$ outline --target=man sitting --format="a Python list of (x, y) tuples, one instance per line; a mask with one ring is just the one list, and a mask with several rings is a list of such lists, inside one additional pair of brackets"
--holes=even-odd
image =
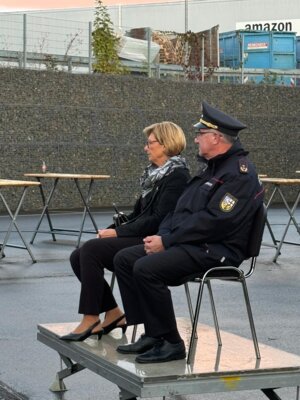
[(161, 224), (157, 235), (145, 237), (144, 244), (122, 250), (115, 255), (114, 264), (128, 325), (144, 323), (145, 332), (136, 343), (118, 346), (117, 351), (126, 354), (138, 354), (136, 361), (140, 363), (150, 363), (171, 361), (186, 358), (185, 346), (178, 331), (169, 287), (185, 278), (199, 272), (204, 272), (217, 264), (239, 266), (246, 257), (247, 243), (254, 215), (263, 202), (263, 190), (258, 179), (254, 166), (247, 157), (247, 153), (241, 146), (238, 136), (239, 131), (247, 127), (243, 123), (203, 102), (203, 114), (199, 122), (194, 125), (196, 132), (195, 142), (199, 150), (200, 172), (190, 182), (178, 201), (174, 212), (168, 215)]

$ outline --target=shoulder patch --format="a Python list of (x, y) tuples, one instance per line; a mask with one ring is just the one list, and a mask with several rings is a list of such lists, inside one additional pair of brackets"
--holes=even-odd
[(240, 173), (245, 174), (249, 173), (248, 172), (248, 160), (244, 158), (240, 159), (239, 160), (239, 169)]
[(238, 201), (239, 200), (229, 193), (226, 193), (220, 202), (220, 207), (221, 211), (225, 212), (229, 212), (232, 211)]

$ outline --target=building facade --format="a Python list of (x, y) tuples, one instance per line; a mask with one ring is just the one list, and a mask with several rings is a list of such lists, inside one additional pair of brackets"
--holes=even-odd
[[(109, 5), (108, 8), (114, 25), (131, 28), (142, 27), (150, 27), (155, 30), (183, 32), (189, 30), (196, 32), (202, 31), (210, 28), (219, 24), (220, 32), (224, 32), (239, 29), (244, 29), (247, 24), (249, 29), (282, 30), (296, 31), (300, 36), (300, 13), (299, 0), (290, 0), (286, 3), (279, 0), (187, 0), (183, 1), (118, 5)], [(47, 18), (57, 18), (65, 20), (86, 22), (93, 21), (94, 17), (94, 7), (87, 8), (78, 8), (59, 10), (30, 11), (28, 14)]]

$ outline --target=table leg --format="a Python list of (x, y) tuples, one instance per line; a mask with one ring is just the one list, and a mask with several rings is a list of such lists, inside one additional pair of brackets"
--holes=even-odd
[(45, 199), (45, 196), (43, 190), (41, 189), (42, 196), (44, 204), (44, 207), (41, 214), (40, 218), (36, 227), (33, 235), (30, 242), (31, 244), (33, 243), (43, 219), (46, 213), (49, 225), (49, 227), (54, 241), (56, 240), (55, 236), (53, 233), (53, 228), (48, 208), (58, 182), (58, 178), (54, 179), (54, 183), (52, 188), (47, 199)]
[(92, 178), (90, 181), (88, 190), (86, 198), (84, 196), (80, 188), (80, 186), (77, 178), (74, 179), (77, 188), (82, 200), (84, 205), (84, 209), (83, 211), (81, 224), (78, 236), (77, 244), (76, 247), (79, 247), (80, 242), (83, 230), (87, 212), (90, 217), (95, 229), (95, 233), (97, 233), (98, 229), (97, 225), (89, 207), (89, 202), (91, 198), (92, 189), (93, 187), (94, 181)]
[(295, 227), (298, 233), (300, 234), (300, 228), (298, 224), (294, 215), (295, 212), (297, 208), (300, 198), (300, 189), (297, 195), (297, 197), (291, 209), (290, 209), (288, 204), (284, 196), (282, 190), (281, 192), (280, 187), (278, 190), (280, 194), (288, 212), (290, 216), (289, 223), (292, 221), (293, 221)]
[(271, 238), (273, 242), (273, 245), (268, 245), (270, 246), (278, 248), (277, 247), (277, 242), (276, 240), (270, 224), (267, 218), (266, 220), (266, 224), (270, 234)]
[[(3, 255), (4, 249), (6, 245), (10, 247), (20, 248), (27, 249), (27, 250), (31, 257), (33, 262), (35, 263), (36, 261), (30, 248), (22, 234), (18, 226), (16, 221), (24, 199), (28, 187), (25, 187), (20, 198), (17, 208), (14, 214), (11, 211), (4, 197), (0, 191), (0, 196), (2, 200), (11, 219), (11, 221), (8, 228), (4, 238), (0, 253), (0, 259)], [(12, 231), (14, 225), (25, 247), (16, 245), (8, 245), (7, 243), (9, 238)]]
[(300, 199), (300, 191), (299, 191), (295, 202), (291, 210), (280, 188), (278, 188), (278, 191), (281, 197), (290, 216), (281, 239), (277, 247), (276, 253), (274, 259), (273, 257), (273, 262), (277, 262), (276, 261), (280, 253), (280, 251), (289, 228), (291, 221), (293, 221), (293, 222), (298, 233), (299, 233), (299, 227), (295, 218), (294, 215), (295, 212)]
[[(273, 244), (273, 245), (271, 244), (263, 243), (265, 246), (274, 247), (277, 249), (277, 242), (271, 227), (271, 225), (267, 217), (266, 221), (266, 225), (269, 231)], [(276, 186), (272, 193), (267, 204), (266, 203), (266, 208), (269, 209), (269, 207), (275, 194), (277, 190), (277, 188)]]
[[(46, 216), (48, 221), (49, 227), (52, 233), (53, 242), (54, 241), (56, 241), (56, 238), (54, 233), (53, 232), (54, 230), (48, 207), (47, 206), (46, 212)], [(40, 190), (41, 195), (43, 204), (44, 207), (46, 203), (46, 197), (44, 192), (42, 183), (41, 182), (41, 178), (38, 177), (36, 178), (40, 184), (39, 188)]]

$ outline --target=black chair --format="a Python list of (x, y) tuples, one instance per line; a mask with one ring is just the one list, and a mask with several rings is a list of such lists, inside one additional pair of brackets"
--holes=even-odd
[[(233, 281), (242, 283), (244, 296), (256, 355), (257, 359), (260, 359), (260, 354), (254, 323), (247, 287), (246, 283), (246, 279), (252, 275), (255, 269), (256, 259), (259, 254), (267, 215), (267, 210), (265, 205), (263, 204), (257, 211), (254, 217), (253, 223), (249, 239), (246, 260), (250, 260), (250, 265), (248, 272), (244, 272), (241, 268), (243, 265), (238, 268), (233, 266), (217, 266), (210, 269), (206, 272), (193, 278), (187, 278), (182, 283), (184, 284), (192, 325), (192, 332), (188, 351), (187, 364), (190, 364), (192, 352), (195, 340), (197, 337), (197, 327), (201, 304), (204, 286), (207, 285), (213, 316), (216, 334), (219, 346), (222, 346), (221, 338), (217, 316), (211, 285), (211, 280)], [(191, 282), (195, 282), (199, 283), (199, 287), (195, 310), (194, 314), (192, 304), (188, 283)]]

